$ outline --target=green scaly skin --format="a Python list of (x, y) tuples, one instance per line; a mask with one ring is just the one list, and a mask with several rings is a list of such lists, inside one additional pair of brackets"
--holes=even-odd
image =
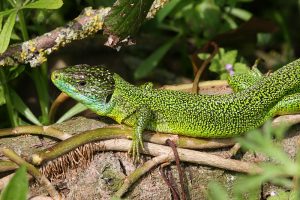
[[(110, 72), (105, 68), (101, 66), (90, 66), (84, 65), (74, 66), (53, 72), (51, 78), (53, 82), (59, 89), (100, 115), (112, 118), (118, 122), (134, 127), (132, 150), (133, 156), (139, 156), (139, 146), (143, 147), (142, 137), (141, 136), (144, 129), (195, 137), (212, 138), (220, 138), (233, 137), (242, 134), (263, 124), (266, 120), (279, 114), (294, 113), (300, 111), (300, 96), (298, 93), (300, 86), (300, 58), (278, 70), (269, 76), (261, 77), (257, 78), (258, 73), (254, 71), (251, 76), (255, 76), (255, 80), (245, 86), (236, 87), (237, 93), (221, 95), (197, 95), (176, 91), (153, 89), (151, 84), (146, 84), (139, 87), (132, 85), (125, 81), (118, 75)], [(250, 77), (237, 76), (238, 78), (230, 80), (232, 85), (239, 85), (239, 78), (246, 80)]]

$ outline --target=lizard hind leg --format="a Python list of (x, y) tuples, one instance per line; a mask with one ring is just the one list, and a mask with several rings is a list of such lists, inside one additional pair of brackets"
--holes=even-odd
[(235, 93), (236, 92), (241, 91), (251, 87), (252, 86), (256, 84), (256, 83), (264, 78), (264, 75), (255, 67), (252, 68), (252, 69), (246, 72), (242, 73), (238, 73), (228, 77), (228, 83)]
[(300, 93), (294, 93), (296, 94), (291, 94), (286, 96), (275, 105), (269, 112), (267, 117), (269, 118), (272, 117), (280, 115), (284, 115), (300, 113)]

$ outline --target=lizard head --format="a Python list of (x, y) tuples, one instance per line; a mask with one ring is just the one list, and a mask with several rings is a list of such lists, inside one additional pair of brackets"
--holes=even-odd
[(105, 115), (111, 110), (112, 106), (111, 101), (112, 95), (114, 91), (115, 86), (115, 82), (112, 73), (102, 66), (76, 65), (73, 66), (57, 70), (52, 73), (51, 78), (52, 82), (63, 92), (69, 96), (83, 104), (100, 115)]

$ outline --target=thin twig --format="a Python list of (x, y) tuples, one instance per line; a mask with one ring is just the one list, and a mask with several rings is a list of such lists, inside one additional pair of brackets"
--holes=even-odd
[[(232, 89), (229, 86), (226, 80), (212, 80), (211, 81), (207, 81), (201, 82), (198, 83), (198, 93), (201, 94), (207, 94), (211, 95), (218, 94), (228, 94), (232, 93)], [(188, 84), (170, 85), (165, 85), (160, 88), (161, 89), (173, 90), (177, 90), (187, 92), (192, 93), (193, 85), (193, 83), (186, 83)]]
[(169, 176), (170, 174), (167, 175), (165, 174), (163, 168), (164, 170), (164, 166), (162, 164), (161, 167), (159, 169), (161, 175), (164, 181), (167, 185), (171, 191), (171, 192), (173, 196), (173, 198), (171, 199), (176, 200), (180, 200), (179, 195), (179, 193), (177, 189), (171, 182), (169, 179)]
[(55, 189), (47, 178), (41, 174), (41, 172), (32, 165), (23, 159), (12, 150), (8, 148), (4, 148), (0, 149), (4, 155), (12, 161), (19, 165), (19, 166), (24, 165), (27, 169), (27, 170), (39, 183), (45, 187), (51, 197), (56, 200), (61, 199), (62, 199), (61, 196)]
[(225, 154), (224, 158), (231, 158), (236, 155), (236, 154), (240, 149), (241, 147), (239, 143), (237, 143)]
[[(201, 76), (206, 67), (213, 58), (217, 53), (218, 52), (218, 48), (217, 44), (213, 42), (208, 42), (200, 51), (202, 52), (207, 50), (209, 46), (212, 46), (214, 48), (212, 53), (210, 55), (202, 64), (200, 68), (198, 68), (193, 82), (193, 87), (192, 92), (195, 94), (199, 93), (198, 92), (198, 84)], [(197, 54), (200, 52), (198, 51), (192, 55), (192, 60), (199, 59)], [(194, 68), (196, 67), (195, 65)]]
[(0, 173), (3, 172), (14, 170), (18, 168), (18, 164), (17, 166), (14, 162), (8, 161), (1, 161), (0, 159)]
[(235, 142), (234, 138), (213, 139), (197, 138), (188, 137), (171, 134), (161, 133), (149, 132), (145, 132), (147, 133), (143, 133), (143, 140), (146, 141), (158, 144), (160, 144), (164, 145), (167, 139), (169, 139), (175, 142), (176, 146), (183, 148), (192, 149), (213, 149), (232, 146), (236, 143)]
[(119, 189), (114, 195), (116, 197), (121, 197), (127, 192), (131, 185), (137, 181), (142, 176), (154, 167), (160, 164), (166, 162), (170, 162), (168, 161), (172, 158), (168, 155), (166, 154), (164, 154), (153, 158), (150, 160), (146, 162), (140, 167), (138, 168), (132, 173), (128, 176), (126, 178), (123, 183), (123, 184)]
[(175, 143), (168, 139), (166, 142), (167, 145), (171, 147), (174, 155), (175, 161), (177, 168), (179, 176), (180, 184), (182, 192), (182, 200), (186, 200), (185, 188), (184, 187), (183, 174), (180, 164), (179, 157)]
[(53, 123), (55, 118), (56, 112), (59, 106), (68, 99), (69, 99), (69, 96), (62, 92), (54, 101), (51, 106), (49, 113), (49, 119), (51, 123)]
[(71, 137), (71, 135), (63, 132), (57, 129), (50, 126), (41, 126), (33, 125), (29, 125), (27, 126), (21, 126), (13, 128), (1, 129), (0, 130), (0, 137), (11, 136), (17, 136), (25, 134), (42, 135), (43, 135), (55, 138), (62, 140), (64, 140)]
[(71, 151), (76, 148), (87, 143), (94, 142), (100, 140), (112, 139), (119, 138), (127, 138), (131, 136), (131, 132), (127, 131), (132, 129), (128, 128), (130, 127), (125, 127), (122, 129), (120, 129), (120, 126), (110, 126), (112, 127), (108, 127), (87, 131), (83, 132), (56, 144), (52, 147), (48, 149), (41, 151), (37, 153), (33, 154), (31, 159), (33, 164), (38, 165), (39, 165), (43, 162), (49, 160), (51, 160)]
[(281, 125), (281, 124), (285, 124), (290, 126), (296, 124), (300, 123), (300, 114), (296, 114), (294, 115), (287, 115), (279, 116), (272, 121), (272, 127), (277, 127)]

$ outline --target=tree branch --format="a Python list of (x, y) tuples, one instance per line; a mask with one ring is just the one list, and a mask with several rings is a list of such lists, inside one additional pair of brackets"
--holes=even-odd
[(107, 8), (93, 9), (88, 7), (76, 18), (70, 22), (66, 25), (62, 27), (57, 28), (50, 32), (44, 34), (31, 40), (22, 43), (11, 45), (4, 53), (0, 55), (0, 66), (10, 65), (14, 65), (18, 63), (30, 64), (32, 68), (40, 65), (47, 60), (46, 56), (57, 50), (61, 47), (76, 40), (80, 40), (94, 34), (103, 28), (104, 17), (106, 16), (110, 9), (111, 8)]

